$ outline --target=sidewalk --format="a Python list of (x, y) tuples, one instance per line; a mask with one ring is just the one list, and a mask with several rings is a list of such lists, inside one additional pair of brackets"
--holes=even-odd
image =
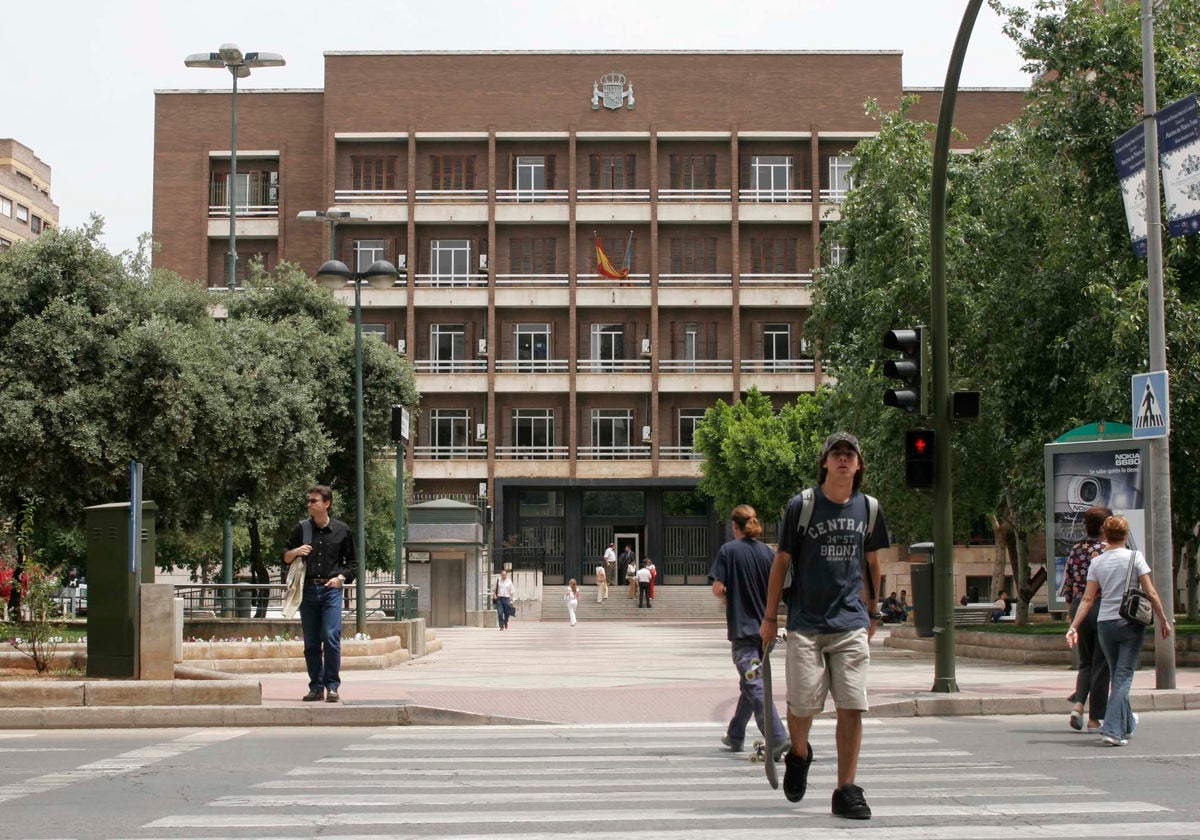
[[(78, 709), (7, 709), (0, 726), (26, 728), (41, 726), (202, 726), (455, 724), (541, 722), (565, 723), (664, 722), (727, 722), (739, 693), (722, 622), (580, 622), (574, 629), (565, 623), (513, 621), (504, 633), (494, 628), (438, 628), (442, 650), (381, 671), (344, 671), (340, 704), (300, 702), (308, 687), (305, 673), (255, 675), (262, 688), (262, 706), (189, 706), (89, 707)], [(956, 693), (933, 693), (934, 663), (930, 654), (884, 648), (885, 627), (873, 639), (869, 690), (872, 716), (1062, 714), (1064, 727), (1076, 673), (1062, 666), (1020, 665), (960, 659), (955, 664)], [(1154, 669), (1141, 669), (1134, 677), (1133, 705), (1139, 711), (1200, 708), (1200, 669), (1178, 669), (1175, 690), (1154, 691)], [(777, 709), (784, 710), (785, 683), (782, 650), (773, 655)]]

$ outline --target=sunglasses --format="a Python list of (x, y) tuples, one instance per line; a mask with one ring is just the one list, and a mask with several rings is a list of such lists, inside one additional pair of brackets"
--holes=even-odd
[(315, 498), (306, 498), (306, 504), (318, 504), (324, 501), (319, 497)]

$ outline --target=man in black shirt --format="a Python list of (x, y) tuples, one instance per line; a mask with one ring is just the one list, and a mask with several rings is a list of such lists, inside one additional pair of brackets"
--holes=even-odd
[[(306, 560), (303, 596), (299, 610), (303, 628), (305, 657), (309, 680), (309, 691), (302, 700), (338, 702), (340, 683), (340, 648), (342, 624), (343, 586), (353, 582), (357, 569), (353, 536), (345, 523), (331, 517), (332, 490), (327, 486), (317, 485), (308, 489), (306, 503), (311, 522), (298, 524), (288, 539), (283, 557), (285, 563), (290, 564), (300, 557)], [(311, 524), (311, 543), (305, 543), (305, 532)]]

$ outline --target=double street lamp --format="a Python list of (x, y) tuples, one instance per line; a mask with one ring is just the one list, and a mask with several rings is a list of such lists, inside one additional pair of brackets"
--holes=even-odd
[(232, 76), (231, 147), (231, 169), (227, 191), (229, 210), (229, 246), (226, 277), (228, 290), (232, 292), (236, 285), (236, 233), (237, 153), (237, 103), (238, 79), (250, 76), (252, 69), (283, 66), (287, 63), (280, 54), (268, 52), (253, 52), (243, 53), (236, 44), (228, 43), (222, 45), (217, 52), (190, 54), (185, 60), (185, 66), (192, 68), (227, 69)]
[(393, 264), (385, 260), (374, 261), (364, 272), (353, 272), (341, 261), (329, 260), (320, 267), (317, 277), (318, 282), (331, 287), (342, 287), (349, 280), (354, 288), (355, 344), (355, 446), (356, 468), (356, 530), (355, 535), (357, 570), (355, 581), (356, 589), (356, 633), (365, 633), (366, 629), (365, 489), (362, 368), (361, 282), (391, 285), (399, 278), (399, 272)]
[[(252, 69), (283, 66), (287, 63), (279, 53), (255, 52), (243, 53), (236, 44), (225, 43), (215, 52), (190, 54), (185, 59), (185, 66), (192, 68), (227, 69), (233, 78), (231, 106), (231, 168), (227, 190), (229, 220), (228, 249), (226, 271), (227, 290), (231, 293), (236, 289), (236, 267), (237, 261), (236, 242), (237, 142), (237, 79), (249, 77)], [(233, 581), (233, 549), (232, 520), (227, 517), (223, 525), (223, 582), (230, 585)], [(232, 606), (227, 599), (222, 608), (228, 613)]]

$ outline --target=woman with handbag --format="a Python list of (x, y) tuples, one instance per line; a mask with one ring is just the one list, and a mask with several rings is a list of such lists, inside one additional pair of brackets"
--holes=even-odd
[(1144, 643), (1146, 627), (1157, 617), (1162, 640), (1170, 639), (1174, 620), (1166, 615), (1152, 581), (1149, 567), (1141, 553), (1125, 547), (1130, 531), (1125, 516), (1113, 515), (1104, 520), (1101, 533), (1109, 549), (1092, 560), (1087, 573), (1087, 582), (1082, 601), (1067, 633), (1068, 646), (1073, 647), (1078, 639), (1078, 626), (1090, 611), (1098, 593), (1102, 594), (1097, 620), (1098, 642), (1111, 671), (1111, 688), (1105, 717), (1099, 731), (1102, 743), (1109, 746), (1125, 746), (1138, 721), (1129, 704), (1129, 693), (1137, 660)]

